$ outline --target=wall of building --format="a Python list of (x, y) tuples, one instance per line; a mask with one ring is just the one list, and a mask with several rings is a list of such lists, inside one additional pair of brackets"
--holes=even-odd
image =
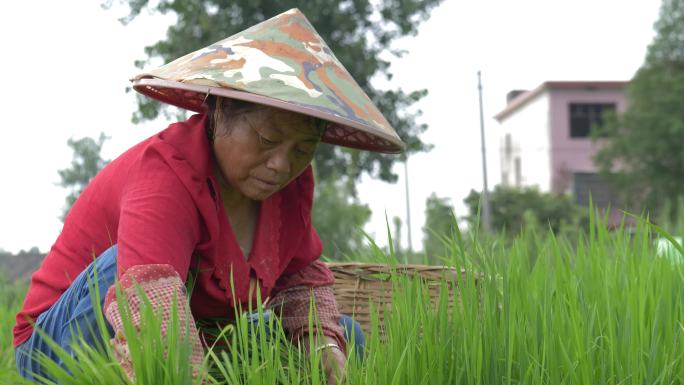
[(569, 107), (570, 103), (615, 103), (617, 111), (624, 111), (626, 107), (626, 98), (622, 89), (552, 89), (549, 93), (550, 110), (551, 144), (550, 160), (551, 168), (551, 190), (561, 193), (571, 192), (574, 172), (596, 172), (592, 159), (596, 151), (596, 144), (589, 138), (570, 138), (570, 124)]
[[(550, 146), (549, 119), (549, 95), (547, 91), (543, 91), (524, 106), (505, 118), (500, 123), (500, 150), (502, 177), (502, 184), (510, 186), (517, 186), (516, 179), (516, 158), (520, 159), (520, 168), (521, 176), (519, 186), (535, 186), (542, 191), (549, 191), (551, 182), (551, 165), (549, 156)], [(506, 147), (506, 135), (510, 135), (511, 141), (510, 152)]]

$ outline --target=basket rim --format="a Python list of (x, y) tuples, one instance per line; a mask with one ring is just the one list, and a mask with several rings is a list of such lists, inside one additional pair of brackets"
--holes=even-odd
[[(409, 275), (417, 275), (426, 278), (446, 278), (449, 280), (457, 280), (464, 275), (468, 273), (467, 269), (463, 268), (459, 270), (454, 267), (439, 265), (406, 264), (382, 263), (356, 262), (323, 262), (334, 272), (345, 273), (350, 275), (365, 276), (372, 274), (398, 272)], [(475, 272), (471, 272), (477, 281), (480, 277), (480, 273)]]

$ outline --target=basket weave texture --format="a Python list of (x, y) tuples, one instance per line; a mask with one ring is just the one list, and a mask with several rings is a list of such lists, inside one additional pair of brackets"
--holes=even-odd
[[(454, 291), (460, 278), (464, 277), (465, 270), (459, 271), (455, 268), (440, 266), (416, 265), (399, 264), (395, 265), (363, 263), (337, 263), (330, 262), (326, 264), (333, 273), (336, 281), (333, 287), (340, 312), (352, 316), (361, 326), (365, 334), (369, 334), (371, 330), (370, 302), (378, 313), (380, 323), (382, 327), (384, 318), (383, 309), (385, 305), (391, 305), (392, 301), (393, 284), (389, 274), (399, 274), (421, 279), (429, 290), (431, 303), (435, 304), (439, 297), (440, 289), (446, 280), (449, 291), (449, 310), (451, 311), (454, 301)], [(383, 331), (381, 327), (380, 332), (383, 340)]]

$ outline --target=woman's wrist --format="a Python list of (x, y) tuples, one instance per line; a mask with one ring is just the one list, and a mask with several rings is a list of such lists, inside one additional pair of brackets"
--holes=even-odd
[(331, 337), (327, 336), (314, 336), (313, 343), (310, 342), (309, 336), (303, 336), (300, 341), (300, 343), (309, 354), (312, 350), (318, 353), (328, 350), (338, 350), (343, 353), (344, 353), (343, 349), (335, 339)]
[(342, 349), (337, 343), (333, 342), (329, 342), (324, 344), (316, 346), (314, 349), (315, 351), (320, 353), (321, 351), (330, 349), (334, 349), (338, 350), (342, 353)]

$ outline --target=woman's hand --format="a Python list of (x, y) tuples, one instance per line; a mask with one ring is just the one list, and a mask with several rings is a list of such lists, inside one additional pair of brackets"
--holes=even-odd
[[(330, 344), (335, 346), (329, 346), (319, 350), (324, 370), (328, 380), (328, 385), (338, 385), (342, 383), (347, 358), (344, 352), (338, 347), (336, 341), (332, 338), (328, 337), (318, 338), (318, 343), (314, 345), (314, 349), (317, 347), (321, 347)], [(302, 338), (302, 343), (306, 351), (309, 352), (310, 346), (308, 335)]]
[(321, 353), (324, 369), (328, 379), (328, 385), (337, 385), (342, 383), (346, 361), (346, 356), (342, 350), (333, 347), (323, 350)]

